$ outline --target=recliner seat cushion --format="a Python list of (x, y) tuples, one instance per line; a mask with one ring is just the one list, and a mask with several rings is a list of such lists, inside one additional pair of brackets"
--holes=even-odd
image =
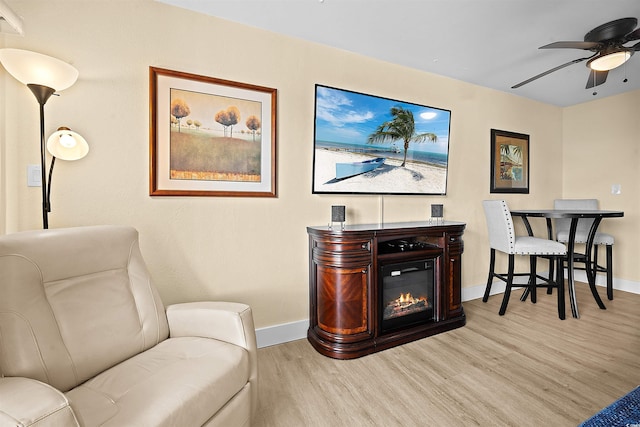
[(246, 386), (250, 373), (248, 353), (243, 348), (219, 341), (195, 337), (169, 338), (152, 348), (117, 365), (70, 391), (66, 394), (81, 424), (85, 426), (189, 426), (202, 425), (234, 396)]

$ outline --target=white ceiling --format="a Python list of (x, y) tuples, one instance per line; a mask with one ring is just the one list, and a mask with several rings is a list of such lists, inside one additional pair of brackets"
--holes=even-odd
[(584, 61), (555, 72), (517, 89), (510, 89), (516, 83), (572, 60), (589, 56), (592, 52), (575, 49), (556, 49), (538, 50), (541, 46), (557, 41), (581, 41), (589, 30), (612, 20), (629, 17), (640, 18), (640, 0), (156, 0), (166, 3), (232, 21), (360, 54), (559, 106), (568, 106), (633, 90), (640, 89), (640, 53), (636, 54), (624, 65), (609, 72), (607, 82), (593, 89), (585, 89), (589, 72)]

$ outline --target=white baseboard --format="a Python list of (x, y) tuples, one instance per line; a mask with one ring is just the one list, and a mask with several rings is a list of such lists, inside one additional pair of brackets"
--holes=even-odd
[[(309, 325), (308, 319), (304, 319), (299, 321), (262, 328), (256, 330), (256, 335), (258, 348), (261, 348), (306, 338)], [(614, 278), (613, 289), (638, 294), (640, 294), (640, 283), (632, 281)], [(462, 288), (462, 302), (482, 298), (486, 284)], [(499, 294), (504, 292), (505, 286), (503, 282), (497, 281), (492, 286), (491, 295)], [(575, 281), (587, 282), (586, 273), (582, 271), (575, 271)], [(595, 283), (599, 286), (606, 286), (606, 278), (599, 274)]]
[(256, 336), (258, 348), (268, 347), (274, 345), (306, 338), (309, 325), (308, 319), (262, 328), (256, 330)]

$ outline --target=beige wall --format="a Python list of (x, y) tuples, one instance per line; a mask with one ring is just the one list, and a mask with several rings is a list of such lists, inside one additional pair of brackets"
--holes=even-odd
[[(638, 262), (638, 245), (637, 238), (640, 234), (640, 119), (640, 90), (626, 94), (582, 104), (563, 110), (563, 193), (565, 198), (598, 198), (603, 209), (618, 209), (626, 212), (623, 219), (604, 220), (601, 229), (617, 236), (614, 255), (615, 265), (614, 274), (616, 278), (636, 281), (640, 281), (640, 268)], [(621, 194), (614, 195), (611, 190), (612, 184), (621, 184)]]
[[(572, 140), (578, 109), (566, 110), (507, 94), (201, 15), (146, 0), (25, 1), (10, 0), (11, 7), (25, 19), (25, 36), (0, 35), (0, 45), (43, 52), (71, 63), (80, 71), (79, 82), (46, 103), (47, 134), (64, 124), (85, 135), (92, 149), (83, 161), (57, 164), (52, 193), (51, 227), (114, 223), (132, 225), (140, 230), (142, 251), (166, 303), (210, 298), (247, 302), (253, 306), (257, 328), (301, 320), (308, 317), (308, 252), (305, 226), (327, 224), (332, 204), (345, 204), (349, 223), (377, 222), (380, 214), (381, 196), (311, 195), (311, 182), (314, 100), (314, 85), (318, 83), (452, 110), (448, 195), (444, 196), (384, 196), (384, 221), (427, 220), (430, 203), (444, 203), (446, 218), (466, 222), (463, 287), (484, 286), (488, 261), (488, 248), (481, 199), (503, 197), (489, 192), (490, 128), (530, 134), (531, 194), (504, 196), (512, 207), (526, 208), (548, 206), (563, 193), (563, 180), (578, 167), (563, 149), (563, 135)], [(148, 66), (154, 66), (270, 87), (278, 88), (278, 195), (277, 199), (148, 197)], [(0, 195), (7, 194), (0, 217), (7, 232), (41, 227), (39, 188), (26, 188), (26, 164), (38, 162), (37, 104), (28, 89), (0, 72), (4, 121), (0, 169), (7, 177)], [(637, 170), (634, 182), (623, 181), (623, 197), (635, 198), (635, 204), (615, 205), (638, 213)], [(623, 270), (627, 279), (640, 281), (640, 272), (629, 265)], [(628, 215), (623, 230), (637, 231), (637, 216)], [(603, 153), (608, 158), (618, 157), (612, 149)]]

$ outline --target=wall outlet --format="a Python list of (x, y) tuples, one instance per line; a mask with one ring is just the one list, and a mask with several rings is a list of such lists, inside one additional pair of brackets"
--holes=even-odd
[(621, 184), (613, 184), (611, 187), (611, 193), (615, 195), (617, 195), (621, 194)]
[(30, 164), (27, 168), (27, 185), (30, 187), (42, 187), (41, 170), (41, 165), (34, 164)]

